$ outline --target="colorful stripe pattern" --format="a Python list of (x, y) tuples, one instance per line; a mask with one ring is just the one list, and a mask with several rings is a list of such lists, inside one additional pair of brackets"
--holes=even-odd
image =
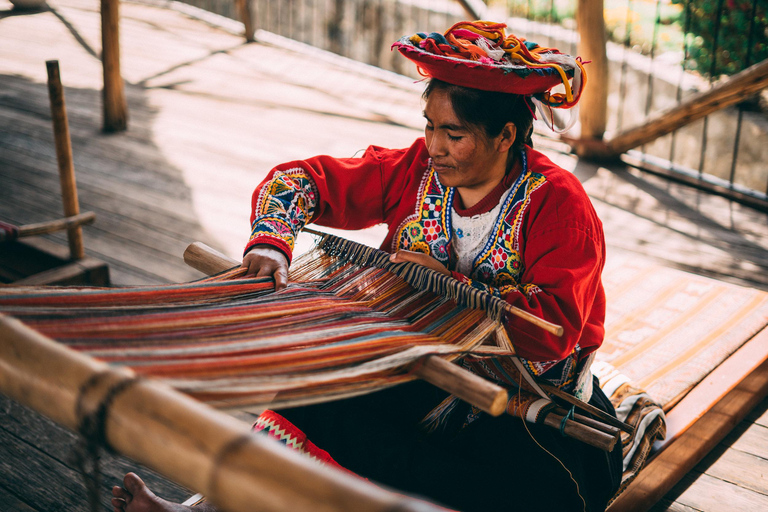
[[(326, 240), (326, 251), (344, 251), (344, 258), (318, 249), (294, 262), (290, 287), (274, 294), (271, 278), (243, 279), (239, 268), (211, 279), (178, 285), (116, 289), (94, 288), (6, 288), (0, 300), (0, 312), (17, 317), (41, 333), (109, 364), (130, 367), (139, 374), (157, 377), (192, 396), (218, 407), (237, 407), (247, 405), (295, 406), (360, 394), (414, 379), (410, 372), (413, 363), (427, 354), (443, 354), (452, 359), (479, 346), (499, 324), (482, 309), (487, 305), (473, 289), (468, 295), (455, 285), (447, 298), (430, 291), (415, 291), (409, 282), (429, 288), (433, 280), (418, 268), (400, 264), (396, 271), (352, 263), (345, 245)], [(380, 251), (366, 255), (362, 248), (356, 252), (360, 259), (389, 259)]]
[(748, 340), (768, 325), (768, 293), (715, 280), (662, 266), (630, 253), (614, 252), (608, 256), (603, 278), (607, 298), (606, 339), (597, 354), (597, 359), (610, 364), (631, 380), (636, 387), (644, 389), (668, 411), (697, 383)]

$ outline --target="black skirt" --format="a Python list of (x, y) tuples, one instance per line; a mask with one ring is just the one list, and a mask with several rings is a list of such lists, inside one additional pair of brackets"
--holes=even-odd
[[(529, 424), (509, 415), (493, 417), (484, 413), (466, 426), (464, 420), (471, 409), (463, 401), (453, 410), (448, 427), (428, 435), (419, 423), (447, 394), (421, 380), (360, 397), (334, 402), (277, 411), (307, 434), (308, 439), (331, 455), (342, 466), (377, 483), (462, 511), (527, 510), (550, 511), (602, 511), (618, 488), (621, 475), (621, 442), (610, 454), (562, 435), (551, 427)], [(596, 383), (591, 404), (613, 415), (615, 411)]]

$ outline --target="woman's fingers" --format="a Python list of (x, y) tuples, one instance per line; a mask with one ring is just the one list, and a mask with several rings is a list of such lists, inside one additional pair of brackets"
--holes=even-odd
[(451, 275), (447, 268), (437, 260), (426, 254), (410, 251), (400, 250), (390, 255), (390, 261), (397, 263), (409, 262), (418, 264), (434, 270), (446, 275)]
[(268, 246), (257, 246), (246, 254), (240, 267), (247, 269), (246, 276), (265, 277), (273, 277), (275, 281), (276, 292), (286, 287), (288, 282), (288, 263), (287, 259), (283, 253)]

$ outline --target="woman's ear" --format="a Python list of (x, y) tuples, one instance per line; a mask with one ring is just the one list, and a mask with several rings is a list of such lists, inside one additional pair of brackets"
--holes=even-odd
[(514, 143), (516, 138), (517, 132), (517, 127), (513, 122), (509, 122), (503, 127), (501, 132), (497, 138), (497, 151), (501, 153), (507, 153)]

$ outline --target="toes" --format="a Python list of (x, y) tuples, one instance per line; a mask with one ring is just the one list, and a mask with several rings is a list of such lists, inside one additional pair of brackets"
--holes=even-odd
[(146, 487), (146, 486), (140, 477), (134, 473), (130, 472), (125, 475), (123, 482), (125, 489), (132, 495), (142, 492)]
[(114, 509), (114, 512), (125, 512), (126, 501), (120, 498), (111, 498), (111, 503)]
[(112, 491), (112, 495), (116, 498), (121, 499), (124, 503), (128, 503), (132, 500), (132, 495), (125, 489), (121, 487), (117, 486), (113, 486)]

